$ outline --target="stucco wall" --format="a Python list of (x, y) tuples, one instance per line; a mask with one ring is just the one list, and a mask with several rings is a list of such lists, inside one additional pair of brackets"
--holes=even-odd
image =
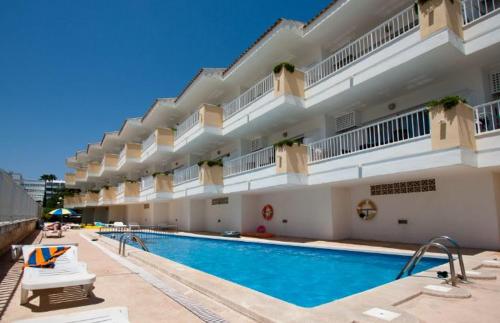
[[(500, 248), (499, 228), (498, 217), (494, 193), (493, 176), (488, 172), (477, 171), (469, 173), (452, 174), (435, 178), (437, 191), (417, 193), (370, 196), (369, 185), (362, 185), (351, 189), (351, 226), (352, 238), (358, 239), (421, 243), (437, 235), (449, 235), (458, 241), (461, 245), (469, 247), (494, 248)], [(363, 221), (356, 215), (355, 208), (358, 202), (367, 198), (373, 200), (378, 208), (378, 214), (373, 220)], [(398, 224), (398, 219), (407, 219), (409, 224)], [(380, 183), (392, 183), (385, 181)]]
[(9, 250), (11, 244), (17, 243), (21, 241), (35, 230), (36, 220), (35, 219), (31, 220), (25, 220), (12, 223), (8, 223), (0, 225), (0, 255)]

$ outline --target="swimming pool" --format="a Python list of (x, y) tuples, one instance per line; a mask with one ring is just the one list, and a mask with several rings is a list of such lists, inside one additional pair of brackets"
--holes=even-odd
[[(151, 252), (160, 256), (282, 300), (303, 307), (314, 307), (379, 286), (392, 281), (410, 257), (397, 255), (304, 247), (225, 240), (153, 233), (135, 233), (143, 239)], [(423, 258), (414, 273), (445, 263), (446, 259), (434, 258)], [(120, 233), (101, 233), (111, 238), (119, 239)], [(137, 243), (130, 242), (134, 247)]]

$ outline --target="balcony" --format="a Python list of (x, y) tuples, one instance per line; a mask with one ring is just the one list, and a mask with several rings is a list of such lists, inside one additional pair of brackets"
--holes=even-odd
[(139, 202), (140, 190), (140, 183), (136, 182), (123, 182), (118, 185), (116, 195), (115, 204), (124, 204), (135, 203)]
[(223, 105), (223, 117), (224, 121), (230, 118), (235, 115), (239, 112), (245, 109), (250, 105), (269, 93), (273, 92), (274, 88), (274, 74), (270, 74), (258, 82), (249, 89), (233, 100)]
[(181, 153), (185, 152), (187, 143), (189, 143), (191, 149), (197, 149), (205, 146), (209, 144), (217, 142), (222, 134), (222, 108), (208, 104), (202, 104), (200, 108), (192, 114), (179, 125), (177, 127), (174, 138), (174, 151), (177, 153)]
[(140, 201), (155, 201), (170, 200), (172, 197), (173, 188), (172, 183), (172, 175), (158, 174), (153, 176), (149, 176), (141, 178), (141, 182)]
[(65, 185), (68, 186), (74, 186), (76, 183), (76, 175), (73, 173), (66, 173), (65, 176)]
[(65, 196), (64, 199), (64, 207), (67, 208), (71, 208), (75, 207), (75, 198), (72, 196)]
[(187, 167), (183, 169), (177, 170), (174, 171), (173, 183), (175, 187), (176, 186), (183, 184), (190, 181), (198, 180), (199, 176), (199, 166), (197, 165), (192, 165), (194, 166)]
[(500, 100), (497, 100), (474, 107), (474, 113), (476, 137), (477, 167), (494, 167), (499, 165), (500, 157), (500, 141), (498, 136), (500, 135)]
[(233, 159), (224, 163), (223, 173), (224, 178), (231, 176), (238, 175), (252, 171), (255, 171), (267, 167), (275, 166), (275, 148), (272, 146), (268, 147), (252, 153)]
[(105, 187), (100, 190), (99, 194), (98, 205), (111, 205), (113, 204), (116, 197), (117, 191), (117, 187)]
[(470, 24), (478, 20), (483, 17), (485, 17), (492, 14), (496, 11), (500, 9), (500, 0), (462, 0), (462, 15), (464, 20), (463, 22), (465, 26)]
[(333, 53), (332, 55), (308, 69), (305, 73), (305, 83), (306, 89), (311, 87), (334, 75), (340, 71), (352, 65), (377, 50), (390, 43), (403, 37), (419, 26), (419, 18), (414, 6), (412, 5), (367, 33)]
[(86, 181), (90, 179), (88, 178), (95, 178), (99, 177), (100, 169), (100, 163), (96, 162), (93, 162), (89, 163), (86, 171), (85, 178)]
[(141, 153), (141, 162), (154, 162), (160, 160), (165, 157), (169, 155), (173, 150), (174, 135), (172, 129), (165, 129), (161, 128), (155, 130), (147, 139), (142, 142)]
[(109, 175), (117, 170), (118, 162), (118, 155), (114, 154), (108, 154), (110, 153), (106, 154), (105, 154), (101, 162), (99, 172), (99, 177)]
[(76, 170), (75, 177), (75, 182), (85, 182), (87, 178), (87, 169), (85, 168), (80, 168)]
[(83, 198), (83, 205), (86, 207), (97, 206), (99, 201), (99, 193), (90, 191), (86, 193), (85, 194)]
[(119, 155), (118, 163), (116, 168), (121, 171), (124, 170), (130, 170), (141, 161), (141, 152), (142, 148), (141, 144), (133, 143), (127, 143), (121, 151)]

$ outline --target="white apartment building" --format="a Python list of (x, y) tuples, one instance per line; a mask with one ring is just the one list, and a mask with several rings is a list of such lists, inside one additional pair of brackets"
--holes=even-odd
[(277, 21), (226, 69), (203, 68), (177, 97), (157, 99), (142, 117), (126, 120), (118, 131), (105, 133), (100, 142), (90, 144), (65, 161), (75, 172), (66, 175), (66, 185), (83, 189), (82, 193), (66, 199), (65, 206), (79, 208), (101, 220), (135, 222), (147, 225), (174, 223), (182, 230), (221, 232), (229, 230), (254, 233), (259, 226), (276, 235), (332, 240), (345, 238), (420, 243), (436, 235), (450, 235), (467, 247), (500, 248), (500, 0), (430, 0), (417, 2), (404, 0), (337, 0), (307, 23), (282, 19)]

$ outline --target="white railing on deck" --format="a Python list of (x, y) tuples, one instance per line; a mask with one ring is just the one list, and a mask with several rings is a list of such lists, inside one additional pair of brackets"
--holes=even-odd
[(123, 194), (125, 190), (125, 183), (119, 183), (117, 187), (117, 194)]
[(183, 169), (177, 170), (174, 171), (173, 178), (174, 185), (182, 184), (182, 183), (194, 180), (199, 178), (199, 167), (198, 165), (194, 165)]
[(224, 162), (223, 172), (224, 176), (229, 176), (238, 174), (252, 170), (254, 170), (273, 165), (275, 164), (275, 148), (271, 146), (234, 159), (229, 161)]
[(142, 142), (142, 150), (143, 152), (153, 145), (155, 143), (156, 139), (156, 132), (154, 131), (149, 137)]
[(141, 191), (149, 189), (153, 187), (154, 179), (154, 177), (152, 176), (148, 176), (146, 177), (142, 177), (141, 180)]
[(500, 9), (500, 0), (462, 0), (462, 15), (464, 20), (462, 24), (467, 25), (478, 19), (491, 13), (496, 10)]
[(476, 133), (481, 134), (500, 129), (500, 100), (490, 102), (480, 105), (474, 107), (474, 112), (476, 128)]
[(274, 89), (274, 77), (272, 73), (261, 80), (235, 99), (223, 105), (223, 116), (224, 120), (232, 116), (238, 112), (243, 110), (249, 105), (268, 93)]
[(310, 163), (342, 156), (369, 149), (416, 138), (430, 134), (429, 115), (427, 108), (423, 108), (372, 124), (312, 143), (308, 145), (308, 159)]
[(125, 145), (122, 150), (121, 150), (119, 155), (118, 166), (120, 167), (124, 164), (126, 160), (127, 146)]
[(197, 110), (179, 125), (177, 127), (175, 134), (175, 139), (176, 139), (180, 137), (197, 124), (199, 123), (199, 110)]
[(337, 51), (329, 57), (307, 70), (305, 76), (306, 87), (309, 87), (332, 75), (339, 70), (351, 64), (370, 53), (391, 41), (409, 32), (419, 25), (418, 14), (413, 5), (391, 18), (371, 31)]

